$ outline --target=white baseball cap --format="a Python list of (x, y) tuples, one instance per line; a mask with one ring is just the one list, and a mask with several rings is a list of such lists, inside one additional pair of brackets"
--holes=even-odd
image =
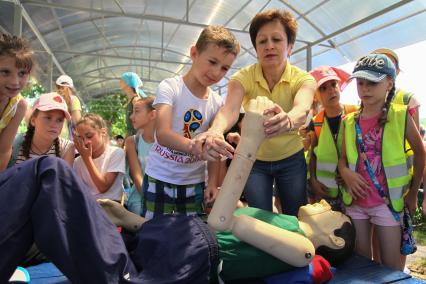
[(64, 112), (65, 117), (67, 120), (71, 120), (71, 116), (68, 111), (68, 107), (65, 101), (58, 93), (54, 92), (50, 93), (48, 93), (40, 95), (40, 96), (36, 101), (33, 107), (33, 111), (37, 109), (41, 111), (60, 110)]
[(67, 75), (62, 75), (58, 77), (56, 81), (56, 85), (62, 86), (66, 86), (72, 88), (74, 88), (73, 81), (71, 77)]

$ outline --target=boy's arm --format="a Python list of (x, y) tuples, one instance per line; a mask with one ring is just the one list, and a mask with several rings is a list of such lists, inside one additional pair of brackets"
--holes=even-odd
[(142, 185), (143, 172), (140, 164), (136, 150), (136, 146), (133, 139), (133, 136), (130, 136), (126, 138), (125, 143), (125, 149), (127, 160), (129, 165), (130, 175), (135, 185), (137, 190), (141, 193)]
[(205, 203), (209, 205), (213, 203), (215, 199), (218, 192), (219, 180), (221, 161), (208, 161), (207, 163), (208, 175), (208, 183), (206, 189), (204, 193), (204, 199)]
[(20, 124), (25, 115), (27, 107), (27, 103), (25, 99), (21, 99), (18, 104), (16, 112), (14, 117), (10, 121), (8, 125), (3, 130), (0, 134), (0, 172), (6, 169), (8, 163), (11, 157), (12, 151), (12, 146)]
[(228, 95), (225, 102), (216, 115), (211, 127), (207, 131), (196, 136), (194, 140), (193, 153), (200, 157), (202, 154), (204, 159), (213, 161), (221, 158), (221, 155), (232, 159), (232, 153), (234, 152), (234, 148), (230, 144), (226, 142), (223, 136), (224, 132), (232, 127), (237, 122), (245, 92), (241, 83), (235, 80), (230, 80), (228, 84)]
[(181, 135), (177, 133), (172, 129), (173, 113), (172, 106), (167, 104), (156, 104), (155, 108), (157, 112), (156, 125), (156, 136), (158, 143), (164, 146), (178, 151), (187, 153), (191, 153), (192, 146), (191, 148), (192, 143), (191, 139), (186, 138)]
[(417, 196), (420, 185), (423, 175), (425, 160), (425, 152), (423, 142), (421, 138), (418, 130), (412, 117), (408, 115), (407, 118), (407, 124), (406, 137), (414, 153), (413, 157), (414, 161), (413, 166), (414, 166), (413, 177), (411, 183), (410, 190), (405, 199), (407, 205), (411, 214), (414, 214), (417, 206)]

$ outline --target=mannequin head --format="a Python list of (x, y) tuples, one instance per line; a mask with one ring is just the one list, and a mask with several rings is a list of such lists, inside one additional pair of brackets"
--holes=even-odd
[(330, 205), (325, 200), (321, 200), (320, 202), (300, 207), (298, 215), (299, 221), (307, 236), (313, 243), (317, 253), (325, 258), (333, 265), (343, 261), (351, 255), (353, 251), (355, 243), (355, 229), (349, 217), (340, 212), (332, 210)]

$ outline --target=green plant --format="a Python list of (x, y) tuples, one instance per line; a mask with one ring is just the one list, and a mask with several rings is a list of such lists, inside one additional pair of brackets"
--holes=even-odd
[(21, 91), (21, 95), (26, 98), (35, 98), (42, 94), (46, 92), (46, 89), (40, 84), (38, 82), (35, 78), (31, 77), (27, 86)]
[(88, 112), (96, 113), (102, 116), (107, 123), (109, 128), (109, 132), (111, 136), (114, 136), (120, 134), (122, 135), (126, 133), (126, 115), (125, 111), (126, 101), (126, 95), (113, 93), (105, 95), (99, 98), (90, 99), (86, 104)]

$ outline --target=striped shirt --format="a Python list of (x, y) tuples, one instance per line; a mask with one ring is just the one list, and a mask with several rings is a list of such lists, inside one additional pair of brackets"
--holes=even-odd
[[(55, 145), (55, 143), (53, 143), (50, 149), (45, 153), (41, 155), (36, 153), (34, 153), (30, 148), (29, 157), (30, 158), (26, 159), (23, 154), (22, 144), (20, 147), (18, 154), (16, 158), (15, 164), (19, 164), (29, 159), (35, 158), (41, 156), (47, 155), (48, 156), (56, 156)], [(69, 140), (59, 137), (59, 139), (60, 157), (63, 158), (65, 154), (73, 144), (73, 142)]]

